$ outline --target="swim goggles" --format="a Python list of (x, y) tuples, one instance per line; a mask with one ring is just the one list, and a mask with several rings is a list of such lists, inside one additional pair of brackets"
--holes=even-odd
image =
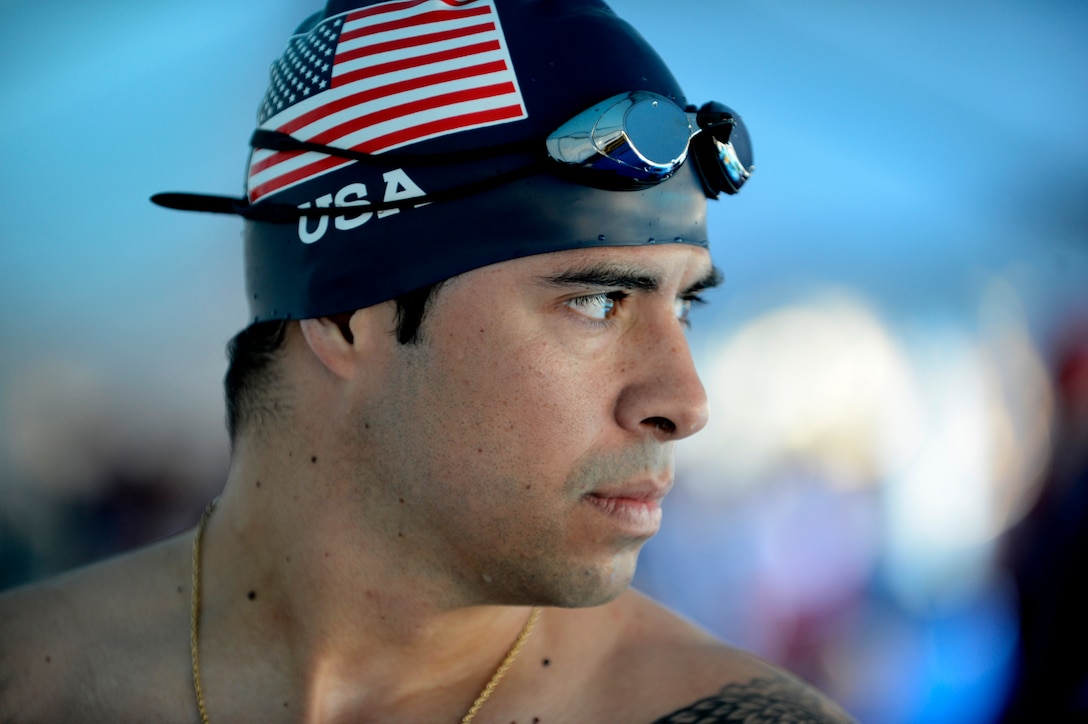
[(614, 96), (575, 116), (550, 135), (546, 143), (549, 157), (560, 164), (596, 176), (597, 184), (619, 188), (633, 188), (660, 183), (674, 174), (690, 155), (694, 160), (708, 196), (716, 199), (721, 192), (733, 195), (743, 186), (754, 169), (748, 133), (739, 116), (721, 103), (709, 102), (696, 111), (683, 109), (666, 97), (647, 91), (634, 91)]
[[(684, 108), (665, 96), (648, 91), (632, 91), (615, 95), (574, 116), (549, 135), (545, 142), (546, 158), (476, 181), (414, 197), (368, 205), (367, 211), (398, 209), (459, 198), (499, 186), (547, 167), (586, 185), (612, 189), (639, 189), (667, 181), (691, 156), (708, 198), (737, 193), (754, 170), (750, 137), (739, 115), (718, 101)], [(394, 151), (373, 154), (303, 141), (283, 132), (258, 129), (251, 136), (251, 147), (286, 152), (310, 151), (369, 164), (398, 165), (405, 168), (454, 164), (517, 153), (540, 155), (540, 141), (536, 139), (469, 151), (427, 155)], [(151, 197), (155, 203), (177, 209), (237, 214), (256, 221), (293, 222), (302, 217), (344, 214), (344, 207), (301, 208), (288, 204), (265, 201), (250, 205), (246, 199), (183, 193), (162, 193)]]

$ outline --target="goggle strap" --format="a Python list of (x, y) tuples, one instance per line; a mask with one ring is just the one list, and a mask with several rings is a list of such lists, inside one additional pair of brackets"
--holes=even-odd
[[(528, 139), (485, 148), (438, 154), (420, 154), (392, 151), (374, 154), (304, 141), (279, 131), (256, 129), (249, 140), (252, 147), (280, 152), (314, 152), (372, 165), (377, 162), (405, 167), (429, 166), (477, 161), (505, 155), (523, 154), (531, 156), (530, 160), (517, 168), (454, 188), (399, 200), (341, 206), (302, 208), (289, 204), (270, 202), (251, 204), (247, 199), (214, 195), (170, 192), (156, 194), (150, 198), (156, 204), (172, 209), (238, 215), (250, 220), (274, 223), (295, 223), (301, 218), (353, 215), (410, 208), (436, 202), (457, 199), (495, 188), (542, 169), (553, 160), (538, 140)], [(715, 139), (724, 144), (730, 144), (733, 132), (740, 122), (733, 112), (720, 103), (710, 102), (695, 110), (692, 105), (682, 109), (690, 115), (694, 111), (698, 130), (691, 137), (689, 159), (693, 160), (708, 198), (717, 198), (720, 192), (735, 194), (744, 180), (735, 183), (717, 161), (717, 154), (713, 147)], [(553, 171), (568, 171), (576, 175), (577, 165), (567, 166), (557, 161)], [(751, 171), (750, 167), (743, 170), (745, 179)]]
[(399, 153), (395, 151), (372, 154), (351, 149), (345, 149), (301, 140), (283, 132), (256, 129), (251, 136), (250, 143), (251, 147), (282, 152), (296, 152), (309, 151), (370, 164), (379, 162), (393, 164), (404, 167), (445, 164), (453, 164), (517, 153), (539, 153), (539, 142), (534, 139), (518, 141), (469, 151), (451, 152), (439, 154), (423, 154)]
[(302, 208), (288, 204), (273, 202), (251, 204), (244, 198), (174, 192), (159, 193), (151, 197), (151, 201), (161, 206), (178, 210), (207, 212), (237, 215), (252, 221), (275, 223), (295, 223), (301, 218), (315, 218), (329, 216), (344, 216), (410, 208), (432, 203), (453, 200), (485, 191), (529, 175), (539, 169), (543, 164), (538, 162), (528, 164), (513, 170), (454, 188), (400, 200), (341, 206)]

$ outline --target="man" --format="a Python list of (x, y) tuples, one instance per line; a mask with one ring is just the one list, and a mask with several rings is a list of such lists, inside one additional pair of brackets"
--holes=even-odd
[(423, 722), (670, 722), (847, 720), (846, 715), (817, 692), (757, 659), (728, 647), (628, 588), (641, 545), (657, 530), (672, 477), (672, 443), (702, 428), (708, 410), (684, 337), (688, 308), (718, 280), (706, 247), (705, 199), (738, 190), (751, 171), (751, 153), (741, 119), (719, 103), (689, 108), (671, 74), (645, 41), (598, 0), (333, 0), (294, 34), (272, 73), (253, 144), (245, 199), (169, 194), (156, 199), (168, 206), (239, 214), (246, 218), (247, 287), (254, 323), (233, 340), (226, 385), (233, 460), (224, 490), (195, 530), (147, 549), (8, 596), (0, 604), (0, 721)]

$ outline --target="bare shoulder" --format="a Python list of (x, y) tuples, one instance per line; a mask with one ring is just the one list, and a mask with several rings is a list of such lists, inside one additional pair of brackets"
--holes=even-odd
[(186, 616), (189, 588), (182, 539), (171, 539), (155, 546), (0, 595), (0, 721), (88, 721), (137, 713), (142, 707), (169, 702), (180, 667), (181, 685), (186, 683), (188, 629)]
[(754, 656), (730, 646), (643, 595), (631, 591), (596, 612), (598, 630), (611, 628), (613, 638), (603, 646), (607, 652), (600, 662), (601, 677), (594, 690), (609, 694), (591, 703), (597, 721), (638, 722), (649, 724), (711, 723), (741, 721), (766, 722), (803, 722), (839, 724), (854, 720), (823, 693), (789, 673)]

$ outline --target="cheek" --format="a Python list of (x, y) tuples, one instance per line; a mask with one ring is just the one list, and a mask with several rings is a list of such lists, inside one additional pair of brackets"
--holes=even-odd
[(529, 468), (535, 468), (550, 456), (570, 458), (589, 445), (609, 416), (606, 386), (594, 378), (590, 364), (585, 360), (541, 338), (525, 339), (514, 345), (508, 337), (482, 335), (478, 345), (462, 345), (459, 357), (447, 370), (443, 391), (444, 405), (461, 426), (469, 452)]

